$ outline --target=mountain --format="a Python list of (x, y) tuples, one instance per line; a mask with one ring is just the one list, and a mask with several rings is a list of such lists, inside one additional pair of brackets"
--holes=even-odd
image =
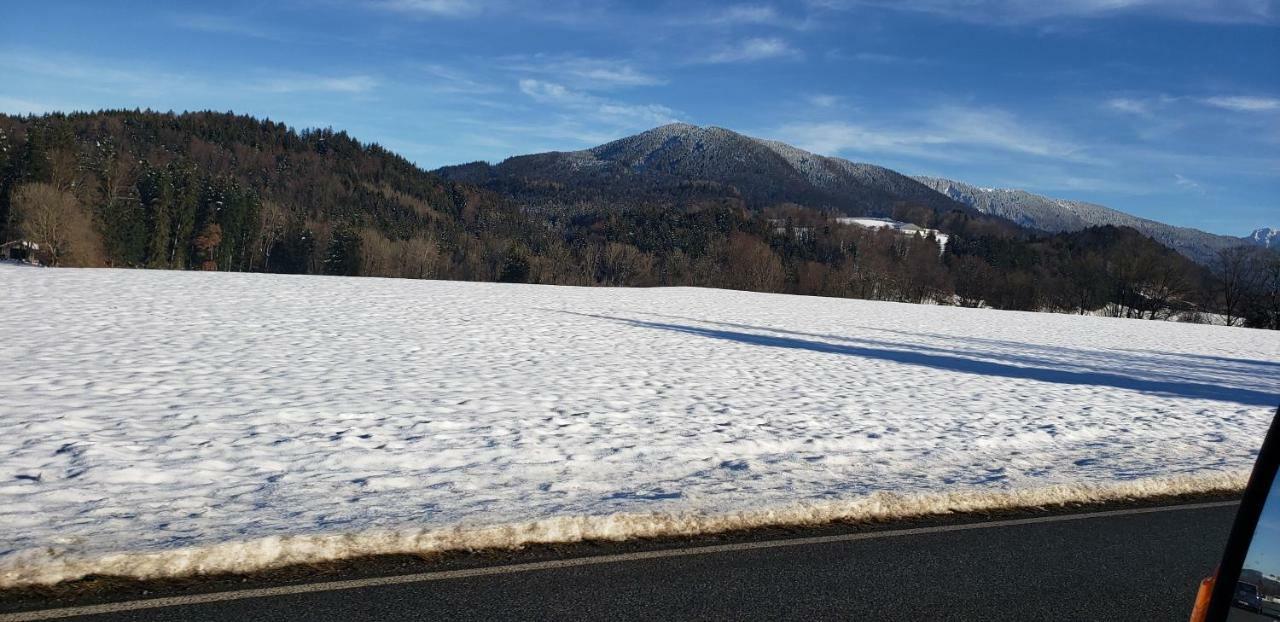
[(1248, 236), (1244, 239), (1252, 243), (1265, 248), (1280, 248), (1280, 230), (1273, 228), (1261, 228), (1255, 230)]
[[(517, 282), (582, 286), (688, 286), (1033, 310), (1101, 312), (1132, 317), (1167, 318), (1219, 307), (1213, 278), (1204, 268), (1131, 228), (1106, 226), (1053, 234), (1037, 233), (966, 205), (890, 169), (829, 158), (717, 128), (673, 124), (585, 151), (520, 156), (494, 166), (478, 163), (426, 172), (392, 152), (333, 130), (295, 130), (281, 123), (225, 113), (163, 113), (134, 110), (16, 117), (0, 114), (0, 239), (38, 243), (37, 261), (55, 265), (298, 273)], [(941, 253), (935, 239), (841, 222), (855, 216), (885, 217), (936, 229), (949, 236)], [(1250, 301), (1244, 315), (1251, 325), (1276, 326), (1277, 315)]]
[[(1246, 243), (1244, 239), (1164, 224), (1092, 203), (1056, 199), (1018, 190), (980, 188), (958, 181), (928, 177), (911, 177), (883, 167), (811, 153), (784, 143), (747, 136), (722, 128), (673, 123), (588, 149), (514, 156), (495, 165), (479, 162), (441, 168), (434, 172), (446, 179), (480, 186), (505, 196), (529, 212), (558, 216), (659, 205), (682, 206), (725, 200), (741, 203), (753, 212), (788, 204), (848, 216), (892, 217), (952, 233), (965, 233), (957, 227), (975, 227), (1012, 234), (1075, 232), (1098, 226), (1130, 227), (1202, 265), (1212, 265), (1221, 249)], [(942, 217), (962, 213), (964, 219)]]
[(556, 210), (606, 203), (618, 207), (694, 197), (728, 197), (741, 200), (748, 208), (756, 210), (787, 203), (854, 216), (892, 216), (895, 208), (912, 205), (943, 213), (955, 210), (975, 214), (971, 208), (931, 189), (906, 175), (878, 166), (821, 156), (778, 142), (749, 137), (723, 128), (673, 123), (586, 150), (515, 156), (493, 166), (481, 162), (441, 168), (436, 172), (446, 179), (482, 185), (508, 194), (529, 207)]
[[(1108, 225), (1130, 227), (1203, 265), (1211, 265), (1216, 259), (1218, 250), (1246, 243), (1244, 239), (1230, 236), (1217, 235), (1191, 228), (1179, 227), (1135, 216), (1099, 204), (1051, 198), (1030, 193), (1024, 190), (983, 188), (948, 179), (918, 176), (916, 180), (936, 191), (985, 213), (1005, 218), (1019, 225), (1051, 233), (1077, 231), (1090, 227)], [(1268, 230), (1259, 230), (1253, 234), (1258, 235)]]

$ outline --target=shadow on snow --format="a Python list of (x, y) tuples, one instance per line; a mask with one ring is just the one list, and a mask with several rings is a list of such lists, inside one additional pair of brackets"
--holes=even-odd
[(661, 330), (764, 347), (779, 348), (875, 359), (934, 369), (985, 376), (994, 376), (1070, 385), (1105, 386), (1169, 397), (1203, 399), (1239, 403), (1244, 405), (1274, 407), (1280, 400), (1280, 395), (1252, 389), (1178, 380), (1148, 379), (1101, 371), (1078, 371), (1032, 366), (1022, 366), (990, 361), (985, 361), (938, 353), (934, 348), (917, 349), (909, 344), (892, 344), (905, 349), (836, 344), (792, 337), (759, 334), (730, 330), (642, 320), (558, 310), (558, 312), (616, 322), (642, 328)]
[[(1088, 371), (1098, 371), (1097, 367), (1104, 366), (1131, 372), (1140, 370), (1160, 377), (1164, 380), (1178, 379), (1194, 383), (1204, 381), (1206, 375), (1213, 375), (1215, 383), (1227, 382), (1248, 389), (1259, 384), (1263, 386), (1277, 383), (1278, 378), (1273, 367), (1280, 367), (1280, 363), (1247, 359), (1154, 351), (1110, 348), (1104, 350), (1042, 345), (1013, 341), (864, 326), (850, 327), (859, 329), (899, 335), (915, 339), (930, 338), (956, 345), (946, 348), (866, 338), (806, 332), (728, 322), (720, 322), (672, 315), (641, 313), (650, 316), (734, 328), (893, 348), (905, 347), (920, 351), (930, 351), (947, 355), (971, 356), (1025, 365), (1058, 368), (1064, 366), (1084, 368)], [(1005, 351), (979, 349), (989, 345)], [(1064, 360), (1063, 356), (1074, 358)]]

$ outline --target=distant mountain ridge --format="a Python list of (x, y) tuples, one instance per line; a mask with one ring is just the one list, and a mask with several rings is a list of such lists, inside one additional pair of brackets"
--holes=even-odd
[(1264, 228), (1254, 232), (1256, 240), (1214, 234), (1191, 228), (1175, 226), (1139, 217), (1101, 205), (1086, 202), (1058, 199), (1035, 194), (1023, 190), (983, 188), (954, 180), (916, 175), (916, 180), (941, 193), (985, 213), (1008, 219), (1022, 226), (1051, 233), (1077, 231), (1093, 226), (1109, 225), (1130, 227), (1203, 265), (1210, 265), (1222, 249), (1251, 242), (1264, 246), (1275, 243), (1275, 231), (1267, 239)]
[(788, 202), (853, 216), (891, 216), (896, 205), (918, 204), (938, 212), (957, 210), (976, 214), (970, 207), (938, 193), (910, 177), (883, 167), (817, 155), (779, 142), (750, 137), (722, 128), (673, 123), (585, 150), (514, 156), (494, 166), (481, 162), (441, 168), (436, 172), (447, 179), (485, 185), (534, 203), (530, 195), (546, 200), (548, 184), (554, 184), (560, 208), (578, 201), (603, 200), (618, 205), (653, 196), (700, 189), (741, 198), (750, 208), (762, 208)]
[(606, 206), (625, 209), (629, 206), (730, 199), (740, 200), (753, 210), (789, 203), (850, 216), (892, 217), (898, 207), (919, 206), (940, 214), (958, 211), (1013, 229), (1011, 225), (1052, 234), (1108, 225), (1130, 227), (1202, 265), (1211, 265), (1221, 249), (1249, 243), (1265, 246), (1280, 244), (1273, 230), (1260, 230), (1249, 238), (1225, 236), (1142, 218), (1098, 204), (1045, 197), (1021, 190), (982, 188), (950, 179), (906, 175), (884, 167), (815, 154), (781, 142), (752, 137), (719, 127), (672, 123), (588, 149), (514, 156), (494, 165), (483, 162), (444, 167), (434, 172), (452, 181), (481, 185), (509, 197), (528, 210), (562, 214)]

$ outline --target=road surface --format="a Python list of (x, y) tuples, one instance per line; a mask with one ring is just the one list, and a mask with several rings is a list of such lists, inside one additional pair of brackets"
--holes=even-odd
[[(750, 539), (708, 547), (626, 551), (613, 554), (465, 568), (404, 576), (268, 586), (246, 591), (190, 595), (67, 609), (0, 614), (0, 622), (51, 619), (107, 621), (142, 620), (202, 621), (207, 620), (317, 621), (376, 620), (461, 620), (598, 619), (837, 620), (1186, 620), (1200, 578), (1212, 570), (1222, 551), (1235, 511), (1234, 503), (1212, 503), (842, 534), (763, 541)], [(92, 613), (68, 619), (66, 614)]]

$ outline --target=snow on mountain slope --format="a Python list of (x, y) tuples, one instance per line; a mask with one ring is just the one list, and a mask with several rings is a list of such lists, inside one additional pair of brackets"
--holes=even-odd
[(925, 237), (931, 234), (935, 236), (940, 248), (944, 250), (949, 239), (949, 235), (934, 229), (923, 228), (913, 224), (890, 219), (858, 217), (842, 217), (835, 220), (842, 224), (849, 224), (867, 228), (889, 228), (906, 235), (916, 235)]
[(1265, 248), (1280, 248), (1280, 230), (1272, 228), (1260, 228), (1253, 231), (1250, 235), (1245, 238), (1252, 243)]
[(951, 180), (917, 175), (916, 180), (935, 190), (982, 212), (1002, 217), (1024, 226), (1052, 233), (1079, 230), (1093, 226), (1111, 225), (1131, 227), (1203, 265), (1211, 265), (1216, 259), (1218, 250), (1245, 243), (1241, 238), (1217, 235), (1195, 229), (1175, 226), (1134, 216), (1105, 206), (1085, 202), (1056, 199), (1030, 193), (1023, 190), (982, 188)]
[(224, 273), (0, 267), (0, 335), (8, 363), (0, 382), (0, 586), (50, 582), (99, 572), (146, 576), (241, 570), (354, 555), (673, 533), (836, 518), (890, 518), (902, 514), (1239, 487), (1280, 395), (1280, 334), (1248, 329), (695, 289), (618, 289)]

